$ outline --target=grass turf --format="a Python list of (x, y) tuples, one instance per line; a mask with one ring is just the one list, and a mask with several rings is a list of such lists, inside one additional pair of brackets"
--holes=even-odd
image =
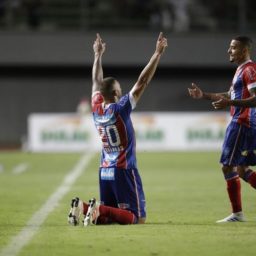
[[(243, 181), (242, 185), (244, 213), (249, 222), (242, 223), (215, 224), (216, 220), (227, 216), (231, 212), (226, 192), (225, 184), (218, 163), (219, 153), (209, 152), (171, 152), (151, 153), (146, 152), (138, 154), (138, 165), (142, 177), (147, 203), (147, 224), (123, 226), (118, 225), (82, 227), (67, 226), (67, 214), (71, 197), (78, 195), (85, 200), (98, 195), (98, 155), (93, 159), (86, 170), (45, 221), (31, 241), (20, 252), (21, 256), (34, 255), (114, 255), (179, 255), (183, 256), (206, 255), (233, 255), (255, 255), (256, 216), (255, 191)], [(2, 167), (0, 178), (1, 207), (0, 214), (0, 250), (6, 246), (11, 238), (24, 227), (35, 211), (39, 209), (62, 182), (64, 177), (73, 167), (80, 158), (79, 154), (37, 154), (15, 153), (1, 153), (0, 160)], [(13, 166), (24, 162), (28, 164), (28, 168), (26, 172), (16, 175), (12, 173)]]

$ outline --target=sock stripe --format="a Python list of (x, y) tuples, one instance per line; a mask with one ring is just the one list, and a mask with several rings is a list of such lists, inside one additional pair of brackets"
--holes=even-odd
[(230, 180), (235, 179), (239, 177), (238, 173), (233, 171), (233, 172), (225, 174), (224, 173), (225, 180)]

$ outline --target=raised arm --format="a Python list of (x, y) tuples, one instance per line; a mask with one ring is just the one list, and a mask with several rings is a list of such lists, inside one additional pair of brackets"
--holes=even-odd
[(104, 44), (99, 34), (97, 32), (96, 39), (93, 45), (94, 55), (94, 61), (92, 71), (92, 93), (96, 92), (94, 91), (99, 91), (103, 78), (102, 60), (102, 56), (105, 50), (105, 42)]
[(146, 66), (141, 73), (137, 81), (131, 90), (131, 92), (136, 102), (139, 100), (145, 89), (151, 80), (155, 72), (161, 57), (164, 52), (165, 48), (168, 46), (167, 43), (167, 39), (164, 37), (162, 32), (160, 32), (156, 45), (156, 47), (155, 51), (150, 60)]

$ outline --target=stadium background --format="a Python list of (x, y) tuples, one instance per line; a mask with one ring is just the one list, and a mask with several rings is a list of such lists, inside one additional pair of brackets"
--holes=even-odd
[(256, 41), (255, 31), (256, 23), (255, 11), (256, 5), (255, 1), (249, 0), (224, 0), (220, 1), (198, 0), (126, 0), (120, 1), (116, 0), (73, 0), (0, 0), (0, 147), (5, 148), (15, 148), (20, 147), (22, 140), (26, 139), (27, 129), (27, 118), (30, 113), (52, 113), (75, 112), (81, 98), (90, 96), (91, 85), (92, 45), (96, 32), (100, 32), (107, 44), (107, 50), (103, 61), (105, 75), (113, 75), (123, 84), (123, 91), (127, 92), (148, 60), (154, 50), (155, 40), (160, 30), (168, 37), (169, 46), (162, 60), (151, 87), (143, 97), (143, 101), (138, 106), (137, 111), (211, 111), (209, 103), (203, 101), (195, 103), (188, 97), (187, 89), (193, 81), (199, 83), (205, 90), (214, 91), (222, 91), (229, 87), (235, 67), (228, 62), (227, 48), (231, 38), (239, 34), (245, 34), (250, 36)]

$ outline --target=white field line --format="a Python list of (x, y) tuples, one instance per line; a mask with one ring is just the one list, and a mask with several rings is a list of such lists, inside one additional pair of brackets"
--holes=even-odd
[(1, 163), (0, 166), (0, 173), (4, 172), (4, 167)]
[(28, 170), (29, 166), (29, 164), (27, 163), (21, 163), (17, 165), (13, 168), (12, 173), (15, 174), (20, 174)]
[(47, 217), (57, 206), (59, 202), (70, 189), (73, 184), (81, 174), (82, 174), (89, 163), (93, 155), (94, 154), (90, 153), (84, 155), (74, 167), (66, 176), (63, 181), (63, 182), (57, 189), (48, 199), (45, 203), (32, 217), (27, 223), (25, 227), (15, 236), (11, 240), (9, 244), (1, 250), (0, 255), (3, 256), (13, 256), (18, 255), (24, 246), (29, 243), (29, 242), (34, 236), (36, 234)]

